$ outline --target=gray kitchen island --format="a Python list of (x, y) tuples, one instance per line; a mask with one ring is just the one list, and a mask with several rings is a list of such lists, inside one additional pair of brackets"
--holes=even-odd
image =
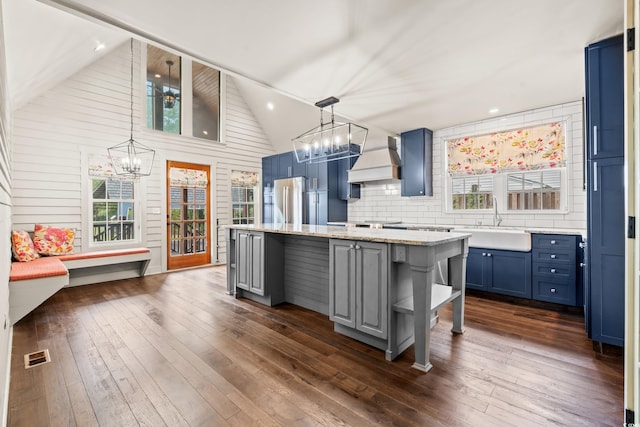
[[(227, 250), (227, 290), (229, 294), (250, 299), (268, 305), (276, 305), (285, 302), (295, 304), (328, 315), (333, 322), (335, 331), (383, 350), (387, 360), (391, 361), (415, 342), (414, 368), (426, 372), (433, 367), (429, 361), (430, 332), (435, 314), (440, 307), (450, 302), (453, 306), (453, 333), (463, 333), (464, 321), (465, 277), (469, 234), (459, 233), (284, 224), (228, 225), (225, 230)], [(440, 262), (448, 262), (445, 283), (435, 283), (435, 274)]]

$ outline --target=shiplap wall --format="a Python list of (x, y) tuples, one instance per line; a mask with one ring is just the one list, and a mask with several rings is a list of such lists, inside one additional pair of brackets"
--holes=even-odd
[[(89, 183), (87, 165), (89, 155), (105, 155), (107, 148), (128, 139), (130, 131), (130, 46), (128, 41), (15, 112), (13, 175), (13, 228), (33, 229), (35, 223), (77, 228), (76, 251), (97, 249), (91, 244), (89, 224)], [(152, 175), (141, 179), (138, 185), (138, 199), (142, 202), (137, 215), (142, 214), (141, 244), (151, 248), (152, 258), (148, 272), (154, 273), (166, 270), (166, 164), (168, 160), (208, 165), (211, 169), (212, 229), (212, 261), (225, 262), (225, 244), (222, 226), (231, 222), (230, 189), (230, 170), (261, 171), (261, 157), (275, 153), (273, 148), (230, 77), (221, 76), (221, 119), (223, 139), (221, 143), (146, 129), (144, 107), (145, 100), (143, 60), (144, 45), (135, 42), (134, 47), (134, 94), (134, 139), (157, 151)], [(216, 242), (220, 249), (216, 257)], [(221, 227), (216, 231), (216, 220)]]
[[(3, 237), (3, 244), (0, 244), (0, 283), (5, 283), (0, 288), (0, 405), (0, 418), (2, 425), (6, 425), (6, 411), (8, 400), (9, 370), (11, 338), (10, 329), (6, 328), (9, 308), (9, 293), (8, 286), (11, 257), (10, 241), (11, 198), (12, 193), (10, 164), (11, 160), (10, 117), (8, 103), (6, 68), (5, 45), (2, 32), (0, 30), (0, 233)], [(2, 0), (0, 0), (0, 22), (2, 22)]]
[(566, 122), (567, 172), (567, 211), (562, 213), (515, 213), (499, 212), (503, 219), (501, 226), (586, 229), (586, 194), (583, 188), (584, 150), (582, 101), (575, 101), (559, 105), (551, 106), (434, 131), (433, 144), (433, 185), (434, 195), (430, 197), (400, 197), (400, 180), (371, 182), (362, 185), (360, 200), (350, 200), (348, 207), (348, 217), (350, 221), (363, 221), (371, 219), (378, 221), (399, 221), (418, 224), (475, 225), (477, 220), (485, 224), (492, 224), (492, 213), (454, 213), (446, 211), (445, 188), (447, 184), (446, 173), (446, 140), (530, 126), (557, 121)]

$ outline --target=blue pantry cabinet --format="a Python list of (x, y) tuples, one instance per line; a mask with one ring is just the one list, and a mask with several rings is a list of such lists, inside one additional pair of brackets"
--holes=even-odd
[(626, 233), (624, 213), (624, 105), (623, 36), (619, 35), (593, 44), (585, 49), (586, 84), (587, 186), (587, 258), (585, 305), (588, 332), (591, 339), (598, 342), (619, 346), (624, 346), (624, 285), (625, 263), (624, 255)]

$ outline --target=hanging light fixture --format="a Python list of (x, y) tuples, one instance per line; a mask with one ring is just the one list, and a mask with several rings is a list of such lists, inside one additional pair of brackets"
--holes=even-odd
[[(320, 125), (292, 139), (293, 146), (298, 162), (318, 163), (356, 156), (362, 153), (367, 135), (368, 129), (356, 124), (336, 122), (334, 118), (334, 105), (340, 101), (334, 97), (330, 97), (315, 103), (315, 106), (320, 108)], [(331, 106), (331, 123), (324, 123), (323, 108)]]
[(133, 139), (133, 128), (134, 124), (133, 117), (133, 96), (134, 90), (133, 86), (134, 72), (133, 65), (134, 61), (133, 56), (133, 38), (130, 42), (131, 62), (131, 69), (130, 92), (131, 128), (130, 139), (112, 147), (108, 148), (108, 153), (114, 168), (116, 175), (126, 177), (137, 179), (141, 176), (146, 176), (150, 175), (155, 155), (155, 150), (146, 147)]
[(169, 73), (169, 82), (167, 91), (163, 92), (164, 103), (164, 107), (171, 110), (174, 106), (176, 101), (177, 95), (172, 89), (171, 82), (172, 82), (171, 75), (171, 68), (174, 64), (174, 62), (170, 60), (167, 60), (166, 63), (168, 65)]

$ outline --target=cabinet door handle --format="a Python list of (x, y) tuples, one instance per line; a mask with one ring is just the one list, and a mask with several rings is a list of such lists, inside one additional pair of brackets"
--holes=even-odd
[(487, 257), (491, 257), (493, 255), (491, 253), (487, 253)]
[(291, 177), (292, 175), (292, 166), (288, 166), (288, 177)]
[(552, 288), (550, 289), (551, 293), (556, 293), (557, 292), (556, 288)]
[(595, 157), (598, 153), (598, 142), (597, 125), (594, 125), (593, 128), (593, 153)]
[(582, 262), (580, 262), (579, 265), (581, 267), (585, 267), (586, 265), (586, 263)]
[(482, 255), (483, 256), (487, 256), (487, 253), (483, 252)]
[(551, 268), (553, 269), (550, 269), (551, 274), (552, 273), (556, 273), (556, 269), (555, 268)]
[(592, 191), (597, 192), (598, 190), (598, 185), (597, 166), (597, 162), (594, 162), (593, 177), (593, 184), (594, 190)]
[(361, 249), (362, 248), (358, 245), (356, 245), (355, 248), (357, 250)]
[(352, 244), (350, 244), (349, 247), (350, 249), (354, 249), (356, 247)]
[(551, 260), (552, 259), (556, 259), (556, 255), (555, 254), (551, 254), (553, 255), (550, 255)]
[(551, 245), (555, 245), (556, 244), (556, 240), (551, 240), (550, 243)]

